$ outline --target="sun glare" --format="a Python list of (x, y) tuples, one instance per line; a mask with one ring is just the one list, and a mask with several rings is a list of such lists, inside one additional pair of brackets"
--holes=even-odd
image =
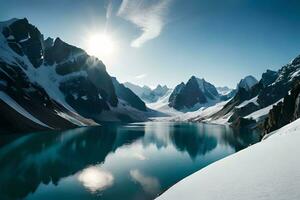
[(105, 34), (94, 34), (88, 37), (87, 45), (87, 49), (88, 54), (98, 57), (99, 59), (108, 58), (114, 53), (115, 49), (115, 45), (113, 40), (109, 35)]

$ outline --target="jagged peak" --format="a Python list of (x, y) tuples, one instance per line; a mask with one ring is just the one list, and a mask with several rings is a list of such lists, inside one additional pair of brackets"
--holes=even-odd
[(192, 81), (195, 80), (199, 82), (199, 81), (202, 82), (208, 82), (203, 78), (199, 78), (193, 75), (192, 75), (189, 80), (189, 81), (192, 80)]
[(50, 40), (54, 41), (54, 38), (50, 37), (48, 37), (44, 40)]
[(258, 83), (258, 81), (254, 76), (250, 75), (247, 76), (240, 80), (240, 81), (237, 86), (237, 89), (243, 88), (248, 91), (249, 90), (256, 84)]
[(165, 85), (158, 84), (154, 90), (161, 89), (170, 89)]
[(299, 55), (291, 61), (292, 66), (293, 65), (297, 65), (300, 64), (300, 55)]
[(48, 37), (48, 38), (44, 40), (44, 45), (45, 49), (52, 47), (54, 44), (54, 39), (50, 37)]
[(186, 83), (182, 82), (178, 85), (180, 86), (184, 86), (185, 84)]
[(23, 21), (28, 24), (29, 23), (27, 18), (12, 18), (10, 19), (5, 21), (1, 21), (0, 24), (3, 26), (9, 26), (14, 23), (18, 21), (20, 22), (24, 22)]
[(60, 45), (63, 44), (67, 44), (58, 37), (56, 38), (55, 38), (54, 42), (54, 46)]

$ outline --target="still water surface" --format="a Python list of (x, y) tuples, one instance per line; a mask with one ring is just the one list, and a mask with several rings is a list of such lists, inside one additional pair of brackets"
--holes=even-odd
[(205, 124), (184, 123), (148, 122), (139, 124), (119, 125), (110, 125), (98, 127), (88, 127), (65, 131), (55, 131), (22, 135), (0, 135), (0, 199), (20, 199), (41, 200), (78, 199), (82, 200), (97, 199), (152, 199), (185, 177), (206, 166), (218, 160), (257, 142), (259, 138), (257, 133), (244, 131), (237, 132), (226, 126)]

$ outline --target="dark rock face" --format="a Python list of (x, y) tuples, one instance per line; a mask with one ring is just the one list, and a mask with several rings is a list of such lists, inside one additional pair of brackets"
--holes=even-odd
[(170, 107), (174, 107), (174, 106), (180, 97), (180, 95), (179, 95), (181, 91), (185, 86), (185, 85), (183, 82), (181, 83), (175, 87), (169, 98), (169, 105)]
[[(233, 114), (231, 118), (230, 117), (230, 122), (232, 122), (241, 117), (243, 117), (252, 112), (249, 111), (255, 111), (253, 104), (252, 106), (250, 105), (246, 108), (241, 108), (237, 109), (236, 106), (247, 100), (249, 100), (258, 95), (259, 91), (263, 87), (261, 83), (260, 82), (256, 84), (256, 80), (255, 78), (251, 76), (247, 76), (241, 80), (237, 86), (237, 88), (234, 92), (234, 96), (233, 97), (220, 111), (216, 113), (211, 117), (216, 118), (223, 116), (229, 113), (229, 112), (233, 112)], [(258, 106), (257, 109), (259, 108)]]
[[(91, 57), (84, 52), (83, 50), (76, 47), (70, 45), (57, 38), (55, 41), (53, 46), (45, 50), (45, 62), (50, 65), (56, 63), (56, 70), (57, 74), (62, 75), (67, 75), (72, 73), (77, 72), (83, 71), (87, 73), (88, 77), (82, 77), (68, 80), (69, 83), (64, 82), (62, 88), (65, 88), (65, 91), (69, 91), (66, 85), (72, 86), (71, 90), (75, 90), (77, 89), (82, 90), (82, 86), (89, 86), (91, 87), (85, 90), (90, 90), (89, 94), (85, 94), (93, 101), (98, 98), (98, 94), (102, 95), (102, 100), (99, 100), (100, 105), (104, 105), (104, 109), (109, 107), (103, 101), (108, 101), (112, 106), (116, 106), (118, 102), (111, 79), (103, 63), (95, 57)], [(73, 104), (73, 101), (69, 101), (70, 104)], [(93, 96), (90, 92), (94, 91)], [(80, 81), (84, 81), (81, 84)], [(84, 95), (84, 93), (80, 92)]]
[(272, 104), (276, 102), (285, 96), (292, 87), (294, 83), (298, 80), (300, 80), (299, 74), (293, 74), (300, 69), (300, 65), (293, 65), (289, 64), (281, 68), (278, 72), (278, 78), (271, 84), (263, 88), (260, 92), (258, 98), (258, 103), (263, 107), (265, 107)]
[(233, 113), (231, 119), (230, 117), (230, 122), (232, 122), (238, 118), (241, 117), (243, 117), (260, 108), (259, 106), (253, 105), (246, 106), (245, 108), (237, 108), (235, 107), (247, 100), (249, 100), (257, 96), (261, 88), (263, 87), (261, 83), (258, 83), (252, 87), (250, 91), (246, 91), (246, 89), (242, 88), (239, 89), (236, 94), (219, 112), (215, 113), (212, 117), (214, 118), (218, 118), (219, 116), (223, 116), (227, 114), (232, 111)]
[[(0, 87), (0, 111), (2, 113), (0, 127), (0, 131), (17, 132), (21, 132), (35, 130), (44, 130), (50, 127), (55, 129), (76, 127), (76, 126), (63, 118), (57, 115), (56, 111), (62, 112), (66, 112), (66, 110), (56, 102), (50, 98), (43, 88), (36, 84), (29, 81), (25, 73), (21, 69), (9, 64), (4, 62), (0, 62), (0, 78), (1, 82)], [(31, 116), (38, 118), (42, 122), (47, 122), (48, 127), (43, 126), (30, 120), (20, 113), (16, 111), (5, 102), (1, 99), (4, 96), (8, 96), (14, 101), (18, 103), (21, 107), (27, 111), (30, 111)]]
[(300, 55), (299, 55), (294, 59), (293, 60), (291, 63), (291, 65), (299, 65), (300, 63)]
[(4, 36), (13, 36), (14, 39), (9, 42), (11, 47), (13, 47), (12, 49), (16, 51), (19, 55), (25, 54), (28, 58), (34, 67), (38, 67), (42, 64), (43, 60), (42, 55), (43, 57), (43, 37), (42, 35), (37, 28), (28, 23), (28, 21), (25, 17), (25, 19), (18, 20), (13, 23), (8, 27), (6, 27), (3, 31)]
[(133, 107), (139, 110), (143, 111), (147, 111), (147, 109), (145, 103), (134, 93), (128, 88), (124, 86), (125, 85), (119, 83), (116, 78), (112, 77), (113, 82), (116, 92), (117, 96), (121, 99), (125, 101), (131, 105)]
[(265, 85), (265, 87), (269, 85), (275, 81), (278, 77), (278, 73), (276, 71), (268, 70), (266, 72), (262, 74), (262, 79), (261, 77), (260, 83), (261, 81), (264, 87)]
[(234, 120), (231, 124), (231, 128), (232, 127), (236, 129), (247, 128), (252, 128), (250, 127), (256, 124), (256, 121), (251, 119), (246, 119), (242, 117), (238, 117), (238, 118)]
[(263, 125), (263, 133), (266, 134), (273, 131), (278, 129), (295, 120), (299, 118), (300, 116), (300, 81), (296, 83), (294, 87), (289, 94), (285, 96), (283, 102), (280, 102), (271, 109)]
[(194, 76), (192, 76), (186, 84), (182, 83), (177, 86), (176, 87), (171, 95), (169, 99), (169, 106), (174, 108), (178, 110), (185, 108), (191, 109), (192, 108), (197, 104), (203, 104), (213, 100), (217, 100), (219, 99), (219, 95), (215, 87), (211, 84), (207, 82), (203, 79), (199, 79)]
[(233, 114), (231, 116), (228, 121), (229, 122), (233, 122), (242, 116), (246, 116), (259, 109), (259, 106), (251, 102), (251, 103), (248, 104), (240, 108), (234, 108)]

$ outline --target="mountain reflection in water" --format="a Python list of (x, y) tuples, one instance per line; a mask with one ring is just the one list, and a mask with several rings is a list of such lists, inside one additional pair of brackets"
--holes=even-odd
[(143, 123), (124, 125), (107, 125), (96, 127), (87, 127), (64, 131), (55, 131), (22, 135), (1, 135), (0, 152), (0, 199), (64, 199), (68, 198), (79, 199), (98, 199), (100, 195), (102, 199), (152, 199), (183, 178), (217, 160), (238, 151), (259, 140), (258, 134), (246, 131), (236, 132), (226, 126), (204, 124), (148, 122)]

